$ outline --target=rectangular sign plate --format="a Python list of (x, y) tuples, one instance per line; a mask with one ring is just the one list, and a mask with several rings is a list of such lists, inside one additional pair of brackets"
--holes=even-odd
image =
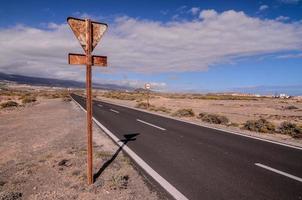
[[(69, 54), (68, 56), (68, 60), (69, 64), (78, 65), (86, 65), (86, 56), (82, 54)], [(92, 65), (95, 66), (107, 66), (107, 57), (105, 56), (92, 56)]]

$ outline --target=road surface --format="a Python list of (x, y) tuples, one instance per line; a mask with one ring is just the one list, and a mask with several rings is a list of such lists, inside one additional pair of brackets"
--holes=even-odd
[[(128, 142), (127, 145), (130, 148), (158, 173), (186, 197), (193, 200), (208, 200), (223, 199), (242, 200), (247, 199), (251, 200), (286, 199), (302, 199), (302, 150), (241, 136), (218, 130), (187, 123), (116, 105), (98, 101), (94, 101), (93, 106), (93, 114), (96, 119), (120, 139), (123, 139), (125, 134), (139, 134), (134, 141)], [(85, 108), (85, 99), (79, 96), (71, 95), (75, 100)]]

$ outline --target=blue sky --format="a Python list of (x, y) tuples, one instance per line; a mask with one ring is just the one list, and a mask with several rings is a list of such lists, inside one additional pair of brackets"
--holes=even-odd
[[(198, 91), (205, 92), (243, 90), (247, 88), (255, 88), (255, 92), (259, 92), (256, 88), (271, 87), (276, 86), (275, 92), (287, 92), (289, 87), (302, 88), (302, 1), (297, 0), (245, 1), (220, 1), (216, 0), (206, 1), (184, 1), (178, 0), (154, 1), (142, 1), (138, 0), (126, 1), (20, 1), (9, 0), (1, 3), (0, 12), (0, 45), (4, 47), (1, 52), (0, 72), (78, 80), (83, 80), (83, 68), (66, 65), (66, 54), (70, 52), (81, 52), (81, 48), (77, 42), (66, 24), (67, 16), (84, 17), (89, 17), (109, 24), (109, 28), (100, 45), (96, 48), (95, 54), (108, 55), (109, 65), (107, 69), (94, 69), (94, 80), (98, 82), (120, 84), (124, 84), (135, 87), (141, 87), (146, 82), (151, 82), (153, 88), (157, 90), (170, 91)], [(302, 89), (295, 89), (294, 94), (302, 94)]]

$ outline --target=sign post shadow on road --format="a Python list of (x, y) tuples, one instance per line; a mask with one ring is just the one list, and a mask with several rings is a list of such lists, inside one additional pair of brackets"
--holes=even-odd
[(67, 22), (71, 28), (76, 37), (79, 41), (81, 45), (85, 52), (85, 54), (74, 54), (70, 53), (68, 56), (68, 63), (75, 65), (86, 65), (86, 100), (87, 122), (87, 176), (88, 184), (93, 184), (93, 157), (92, 136), (92, 66), (101, 66), (105, 67), (107, 64), (107, 56), (97, 56), (91, 54), (93, 50), (101, 39), (103, 35), (107, 29), (108, 25), (106, 24), (92, 21), (89, 19), (79, 19), (71, 17), (67, 17)]

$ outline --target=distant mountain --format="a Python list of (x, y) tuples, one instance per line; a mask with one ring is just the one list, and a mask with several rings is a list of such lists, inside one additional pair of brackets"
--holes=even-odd
[[(0, 72), (0, 81), (9, 81), (21, 84), (24, 84), (36, 86), (60, 87), (71, 88), (85, 88), (85, 84), (84, 82), (68, 80), (64, 80), (48, 78), (33, 77), (20, 75), (16, 75), (3, 73)], [(133, 90), (135, 89), (127, 86), (123, 86), (112, 84), (104, 84), (94, 83), (92, 87), (98, 89), (119, 90)]]

